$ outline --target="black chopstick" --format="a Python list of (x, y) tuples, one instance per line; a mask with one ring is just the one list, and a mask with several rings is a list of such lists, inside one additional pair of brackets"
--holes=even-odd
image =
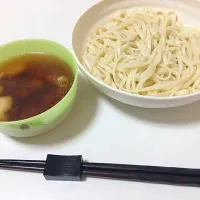
[(36, 166), (25, 166), (21, 165), (5, 164), (0, 164), (0, 168), (5, 169), (11, 170), (15, 170), (27, 172), (33, 172), (42, 173), (44, 171), (44, 167)]
[(101, 163), (91, 163), (82, 161), (82, 156), (68, 156), (52, 155), (48, 155), (46, 161), (38, 160), (0, 160), (0, 168), (5, 169), (10, 169), (23, 171), (36, 172), (43, 173), (43, 174), (47, 180), (58, 180), (73, 181), (82, 180), (82, 177), (93, 177), (115, 179), (134, 181), (150, 182), (155, 183), (160, 183), (180, 185), (196, 186), (200, 187), (200, 169), (180, 168), (170, 167), (152, 166), (130, 165), (117, 164)]
[(162, 174), (148, 173), (135, 172), (113, 171), (101, 170), (103, 171), (93, 170), (85, 170), (81, 173), (83, 173), (83, 176), (90, 177), (103, 178), (110, 179), (125, 180), (132, 181), (145, 182), (161, 184), (181, 185), (184, 186), (193, 186), (200, 187), (200, 178), (198, 177), (185, 176), (171, 175)]
[(116, 172), (114, 171), (131, 172), (149, 173), (158, 174), (175, 175), (184, 176), (189, 176), (200, 177), (200, 169), (181, 168), (171, 167), (152, 166), (132, 165), (117, 164), (103, 163), (95, 163), (83, 162), (83, 170), (102, 170), (111, 171)]
[(2, 163), (7, 164), (22, 164), (27, 165), (25, 164), (30, 165), (35, 164), (39, 165), (43, 165), (44, 166), (45, 165), (45, 161), (41, 160), (21, 160), (7, 159), (0, 159), (0, 164), (4, 164)]

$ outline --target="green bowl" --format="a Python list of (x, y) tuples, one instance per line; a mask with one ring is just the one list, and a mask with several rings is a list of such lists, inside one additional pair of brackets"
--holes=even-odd
[(28, 137), (38, 135), (48, 131), (60, 124), (63, 120), (68, 114), (72, 108), (75, 102), (77, 87), (78, 68), (74, 58), (70, 51), (61, 45), (52, 41), (40, 39), (28, 39), (26, 40), (21, 40), (12, 42), (4, 45), (0, 47), (0, 63), (8, 59), (21, 54), (26, 53), (30, 53), (35, 52), (48, 54), (53, 55), (61, 59), (67, 63), (71, 68), (73, 72), (74, 76), (74, 81), (72, 87), (62, 100), (50, 109), (38, 115), (24, 120), (8, 122), (0, 122), (0, 132), (14, 137)]

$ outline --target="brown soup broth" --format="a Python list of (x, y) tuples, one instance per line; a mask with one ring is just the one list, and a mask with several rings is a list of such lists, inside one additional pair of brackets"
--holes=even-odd
[(13, 121), (20, 120), (35, 116), (49, 109), (59, 102), (67, 93), (71, 87), (73, 82), (74, 78), (73, 74), (69, 66), (63, 61), (56, 57), (49, 55), (45, 54), (33, 53), (21, 55), (8, 60), (1, 64), (0, 73), (0, 103), (2, 107), (0, 110), (0, 121)]

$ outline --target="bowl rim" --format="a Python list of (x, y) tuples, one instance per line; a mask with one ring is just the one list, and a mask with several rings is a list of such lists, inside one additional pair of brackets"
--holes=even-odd
[[(82, 71), (90, 78), (95, 82), (105, 88), (121, 95), (123, 95), (135, 98), (140, 98), (146, 100), (160, 100), (158, 101), (174, 100), (185, 99), (193, 97), (200, 95), (200, 92), (195, 92), (195, 93), (178, 96), (161, 97), (159, 96), (145, 96), (137, 94), (133, 94), (128, 92), (117, 89), (114, 88), (106, 84), (102, 81), (99, 80), (90, 73), (82, 64), (77, 55), (75, 51), (74, 43), (76, 32), (75, 33), (76, 27), (80, 26), (79, 25), (79, 21), (81, 21), (81, 19), (91, 10), (106, 2), (104, 1), (111, 1), (109, 0), (102, 0), (95, 4), (94, 4), (84, 11), (77, 20), (73, 28), (71, 40), (72, 46), (72, 53), (75, 59), (78, 64), (79, 69)], [(195, 2), (197, 1), (195, 0), (194, 0)], [(88, 31), (89, 33), (89, 30)]]
[(37, 120), (40, 121), (41, 121), (41, 117), (43, 118), (49, 114), (47, 113), (49, 113), (57, 107), (57, 105), (62, 104), (63, 101), (66, 101), (67, 97), (68, 99), (74, 89), (76, 88), (76, 84), (78, 80), (78, 68), (77, 63), (75, 57), (74, 57), (72, 52), (67, 48), (59, 43), (56, 42), (51, 40), (45, 39), (18, 39), (20, 40), (15, 40), (4, 44), (0, 46), (0, 49), (4, 47), (5, 46), (13, 44), (20, 42), (40, 41), (41, 41), (57, 45), (59, 47), (65, 49), (66, 52), (69, 56), (73, 63), (75, 71), (73, 72), (74, 78), (72, 85), (66, 95), (55, 105), (49, 109), (44, 112), (41, 113), (35, 116), (27, 118), (22, 120), (8, 121), (0, 121), (0, 125), (18, 125), (27, 124)]

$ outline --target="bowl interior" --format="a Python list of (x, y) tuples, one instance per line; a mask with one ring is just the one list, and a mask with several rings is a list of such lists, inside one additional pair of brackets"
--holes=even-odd
[(0, 63), (10, 58), (21, 54), (28, 53), (43, 53), (53, 55), (61, 59), (68, 64), (70, 68), (71, 68), (74, 75), (74, 81), (69, 91), (62, 100), (53, 107), (50, 109), (36, 116), (23, 120), (8, 122), (1, 122), (1, 126), (3, 124), (10, 124), (15, 125), (27, 123), (34, 123), (39, 125), (45, 123), (51, 122), (53, 120), (57, 118), (70, 107), (71, 104), (74, 99), (74, 93), (76, 92), (76, 88), (77, 78), (78, 68), (75, 60), (71, 53), (63, 46), (55, 42), (54, 42), (47, 40), (34, 39), (32, 40), (21, 40), (12, 42), (4, 45), (0, 47)]
[(15, 41), (4, 45), (0, 47), (0, 63), (10, 58), (21, 54), (28, 53), (43, 53), (53, 55), (61, 59), (67, 63), (72, 70), (74, 75), (77, 73), (77, 67), (78, 66), (74, 65), (74, 59), (71, 53), (63, 46), (55, 42), (47, 40), (36, 40), (32, 39), (34, 40), (25, 40)]
[(86, 37), (93, 26), (97, 24), (109, 15), (118, 10), (123, 9), (130, 9), (136, 7), (150, 7), (156, 9), (169, 10), (173, 10), (177, 13), (179, 17), (185, 24), (196, 28), (200, 28), (200, 22), (199, 20), (200, 14), (199, 10), (200, 6), (200, 2), (197, 0), (189, 0), (191, 1), (183, 0), (159, 0), (161, 1), (153, 0), (122, 0), (124, 1), (118, 0), (113, 1), (105, 0), (98, 3), (92, 7), (87, 10), (79, 19), (76, 24), (73, 31), (72, 39), (72, 43), (75, 55), (80, 62), (82, 61), (82, 52)]
[(104, 0), (96, 4), (92, 7), (87, 10), (79, 19), (76, 24), (73, 31), (72, 40), (72, 44), (75, 57), (80, 68), (83, 73), (91, 80), (101, 87), (113, 92), (118, 93), (121, 95), (137, 98), (152, 100), (161, 100), (165, 101), (166, 100), (190, 98), (191, 96), (195, 96), (200, 93), (195, 93), (182, 96), (164, 97), (158, 97), (137, 95), (125, 92), (111, 87), (100, 81), (89, 73), (87, 69), (82, 65), (82, 53), (86, 38), (91, 28), (100, 23), (109, 15), (118, 10), (125, 9), (130, 9), (136, 7), (150, 7), (155, 9), (170, 10), (175, 11), (180, 19), (185, 25), (200, 29), (200, 20), (199, 22), (200, 14), (199, 10), (200, 8), (200, 2), (197, 0), (163, 0), (159, 1), (155, 0), (122, 0), (124, 1), (118, 0), (112, 1), (108, 0)]

